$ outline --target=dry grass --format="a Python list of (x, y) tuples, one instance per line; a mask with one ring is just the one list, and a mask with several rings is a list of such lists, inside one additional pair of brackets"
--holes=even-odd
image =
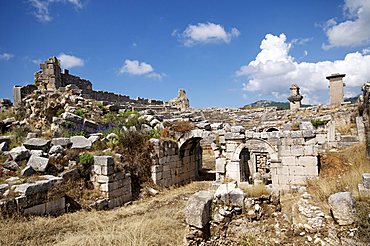
[(171, 132), (172, 131), (184, 133), (192, 130), (196, 128), (195, 127), (193, 123), (189, 121), (176, 121), (178, 122), (174, 122), (170, 127)]
[(265, 185), (263, 184), (257, 184), (247, 187), (243, 188), (243, 191), (247, 193), (248, 195), (248, 197), (259, 197), (263, 195), (268, 195), (270, 194), (267, 190)]
[(356, 132), (356, 125), (353, 123), (350, 124), (342, 125), (336, 128), (337, 131), (342, 135), (350, 135)]
[(210, 183), (206, 182), (195, 182), (188, 185), (175, 189), (165, 190), (155, 197), (146, 199), (129, 206), (121, 207), (108, 211), (82, 211), (63, 215), (57, 218), (49, 217), (14, 218), (0, 220), (0, 245), (133, 245), (183, 245), (183, 239), (185, 231), (184, 217), (183, 210), (188, 197), (195, 192), (210, 187)]
[(355, 198), (359, 200), (363, 199), (358, 192), (358, 184), (362, 182), (362, 174), (366, 172), (370, 172), (370, 161), (366, 158), (365, 145), (363, 144), (359, 144), (334, 153), (326, 153), (321, 160), (321, 170), (319, 179), (309, 180), (308, 183), (308, 190), (317, 201), (321, 202), (324, 207), (328, 208), (327, 200), (330, 195), (337, 192), (346, 191), (351, 191)]

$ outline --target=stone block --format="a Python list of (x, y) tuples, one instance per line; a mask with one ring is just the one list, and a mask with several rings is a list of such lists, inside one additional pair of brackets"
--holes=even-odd
[(305, 172), (301, 175), (311, 176), (312, 177), (317, 177), (318, 175), (318, 167), (317, 165), (315, 166), (305, 166), (301, 168), (303, 168), (303, 172)]
[(304, 150), (303, 146), (291, 146), (291, 155), (294, 156), (303, 156), (304, 154)]
[(209, 191), (199, 191), (190, 197), (187, 203), (185, 210), (185, 215), (186, 221), (188, 225), (196, 227), (200, 229), (204, 228), (209, 222), (211, 218), (211, 206), (213, 197), (213, 193)]
[(291, 138), (302, 138), (303, 136), (303, 135), (302, 131), (298, 130), (300, 131), (292, 131), (290, 132)]
[(44, 203), (42, 204), (37, 205), (27, 208), (26, 207), (23, 211), (23, 214), (26, 215), (44, 215), (46, 210), (46, 204)]
[(29, 139), (23, 144), (27, 149), (32, 150), (40, 150), (44, 152), (48, 152), (48, 150), (50, 146), (51, 141), (39, 138), (33, 138)]
[(64, 148), (69, 146), (70, 145), (71, 145), (70, 139), (68, 138), (53, 138), (51, 141), (51, 145), (55, 146), (58, 145), (64, 147)]
[(300, 156), (298, 160), (298, 164), (301, 166), (317, 166), (318, 162), (318, 160), (317, 156)]
[(99, 183), (107, 183), (113, 180), (113, 176), (100, 175), (96, 175), (96, 181)]
[(289, 169), (289, 174), (292, 176), (298, 175), (302, 175), (302, 176), (306, 174), (304, 174), (305, 168), (301, 166), (290, 166)]
[(33, 167), (31, 168), (37, 172), (45, 172), (49, 164), (49, 160), (48, 158), (40, 157), (33, 155), (32, 155), (27, 163), (27, 166)]
[(30, 151), (23, 146), (19, 146), (21, 147), (16, 147), (9, 151), (9, 153), (13, 160), (17, 162), (17, 161), (21, 161), (29, 158), (31, 154), (30, 155)]
[(226, 146), (226, 151), (229, 152), (234, 152), (237, 147), (237, 144), (235, 143), (227, 143)]
[(280, 175), (289, 175), (290, 171), (289, 173), (289, 166), (282, 166), (279, 168), (277, 168), (277, 174)]
[(302, 133), (304, 138), (314, 138), (315, 136), (315, 134), (313, 130), (304, 130)]
[(366, 189), (370, 189), (370, 173), (364, 173), (362, 176), (362, 180), (364, 188)]
[(282, 156), (281, 159), (281, 164), (284, 166), (294, 166), (298, 165), (298, 161), (297, 157), (293, 156)]
[(331, 195), (328, 200), (329, 205), (333, 216), (335, 221), (340, 225), (350, 225), (354, 223), (356, 218), (355, 201), (352, 196), (351, 192), (340, 192)]
[(72, 144), (72, 149), (90, 149), (92, 145), (91, 141), (90, 141), (86, 138), (83, 136), (74, 136), (70, 138), (70, 140)]
[(240, 172), (240, 167), (239, 163), (238, 163), (230, 162), (232, 163), (228, 163), (226, 166), (226, 171), (227, 173), (232, 172)]
[(223, 173), (225, 172), (226, 158), (218, 158), (217, 157), (216, 162), (215, 168), (216, 172)]
[(279, 185), (289, 185), (291, 182), (290, 176), (288, 175), (284, 175), (280, 174), (278, 175)]
[(292, 176), (291, 174), (290, 179), (290, 183), (288, 184), (293, 185), (305, 185), (306, 183), (307, 176), (294, 175)]
[(50, 201), (45, 204), (45, 214), (52, 215), (59, 215), (64, 213), (65, 211), (65, 198), (63, 197), (61, 198), (60, 198)]

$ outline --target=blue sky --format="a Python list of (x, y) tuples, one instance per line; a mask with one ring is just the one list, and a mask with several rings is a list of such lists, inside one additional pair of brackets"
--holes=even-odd
[(33, 73), (39, 70), (38, 64), (51, 56), (58, 56), (65, 68), (70, 68), (70, 73), (92, 81), (94, 89), (110, 91), (136, 97), (168, 100), (176, 96), (179, 88), (186, 89), (192, 107), (239, 107), (260, 99), (286, 101), (291, 83), (299, 84), (305, 103), (328, 103), (328, 82), (324, 77), (332, 73), (347, 73), (345, 95), (350, 96), (360, 94), (361, 85), (370, 80), (370, 0), (304, 0), (226, 1), (194, 0), (186, 1), (172, 0), (125, 1), (71, 0), (0, 0), (0, 98), (12, 98), (12, 88), (14, 84), (24, 85), (33, 82)]

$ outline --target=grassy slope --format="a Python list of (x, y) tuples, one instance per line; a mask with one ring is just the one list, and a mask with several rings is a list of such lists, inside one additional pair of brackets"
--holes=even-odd
[(188, 197), (198, 190), (206, 189), (210, 188), (210, 183), (206, 182), (195, 182), (188, 185), (178, 188), (170, 190), (165, 190), (155, 197), (149, 198), (126, 207), (121, 207), (108, 211), (82, 211), (70, 214), (66, 214), (56, 218), (52, 217), (32, 217), (28, 219), (22, 218), (5, 219), (0, 220), (0, 245), (182, 245), (185, 231), (185, 226), (183, 210)]

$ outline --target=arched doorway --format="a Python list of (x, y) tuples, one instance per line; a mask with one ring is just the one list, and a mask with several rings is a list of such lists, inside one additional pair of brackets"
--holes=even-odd
[(277, 160), (277, 152), (267, 141), (260, 139), (249, 139), (244, 143), (240, 144), (236, 149), (230, 162), (231, 166), (232, 165), (238, 164), (240, 172), (239, 175), (232, 174), (227, 176), (229, 176), (241, 182), (256, 183), (272, 184), (272, 179), (271, 162)]

